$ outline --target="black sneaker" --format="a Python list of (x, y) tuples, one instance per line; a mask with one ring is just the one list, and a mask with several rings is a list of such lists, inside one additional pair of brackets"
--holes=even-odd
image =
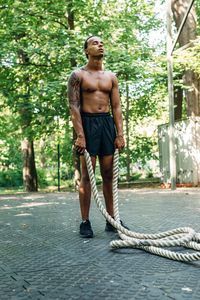
[[(106, 220), (106, 222), (105, 231), (110, 232), (112, 232), (117, 233), (117, 229), (113, 226)], [(130, 230), (127, 226), (126, 227), (120, 219), (121, 226), (122, 226), (126, 229)]]
[(84, 220), (80, 225), (80, 234), (82, 237), (89, 238), (93, 238), (93, 232), (91, 226), (91, 224), (89, 220)]

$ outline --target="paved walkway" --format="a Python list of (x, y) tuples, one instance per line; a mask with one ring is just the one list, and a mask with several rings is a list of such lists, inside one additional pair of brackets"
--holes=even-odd
[[(26, 299), (42, 300), (61, 299), (65, 300), (72, 299), (91, 300), (110, 299), (150, 299), (154, 300), (161, 299), (191, 300), (200, 298), (200, 261), (191, 263), (176, 262), (135, 249), (126, 249), (110, 250), (109, 242), (117, 237), (116, 234), (104, 232), (105, 222), (93, 201), (91, 209), (91, 220), (95, 235), (94, 239), (80, 239), (78, 230), (80, 219), (78, 196), (76, 193), (66, 192), (67, 193), (27, 194), (0, 195), (0, 300)], [(188, 225), (200, 233), (200, 189), (180, 189), (176, 191), (153, 189), (137, 189), (133, 190), (119, 190), (120, 203), (119, 207), (122, 220), (134, 231), (145, 233), (154, 233)]]

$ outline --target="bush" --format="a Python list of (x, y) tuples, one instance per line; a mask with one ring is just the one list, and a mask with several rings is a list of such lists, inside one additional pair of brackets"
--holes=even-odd
[(131, 181), (135, 181), (139, 179), (141, 179), (139, 178), (143, 175), (140, 173), (134, 173), (130, 175), (130, 179)]
[[(139, 179), (142, 175), (143, 174), (137, 173), (134, 173), (130, 174), (130, 181), (135, 181)], [(119, 182), (126, 182), (126, 174), (119, 174)]]
[(45, 169), (41, 169), (37, 168), (37, 173), (38, 187), (43, 188), (49, 185), (47, 178), (47, 171)]
[(63, 167), (61, 168), (60, 169), (61, 178), (64, 182), (65, 181), (73, 178), (74, 172), (74, 170), (73, 169), (68, 167), (69, 168)]
[[(23, 187), (23, 177), (22, 170), (9, 169), (5, 171), (0, 171), (0, 188), (3, 187), (3, 188), (8, 187)], [(38, 187), (43, 188), (47, 187), (51, 185), (57, 185), (57, 176), (58, 176), (56, 168), (52, 170), (37, 168), (37, 173)], [(73, 186), (73, 179), (69, 179), (67, 172), (64, 172), (64, 167), (62, 171), (61, 169), (61, 180), (65, 183), (70, 186)]]
[(21, 170), (9, 169), (8, 170), (0, 172), (0, 187), (18, 187), (23, 186), (23, 177), (22, 172)]
[(148, 178), (153, 178), (154, 176), (152, 171), (149, 171), (146, 176)]

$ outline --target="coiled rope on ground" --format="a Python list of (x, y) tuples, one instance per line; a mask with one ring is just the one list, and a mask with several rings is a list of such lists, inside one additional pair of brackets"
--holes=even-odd
[(200, 249), (200, 233), (196, 233), (192, 228), (186, 227), (177, 228), (169, 231), (153, 234), (147, 234), (137, 233), (129, 230), (121, 226), (119, 214), (118, 203), (118, 167), (119, 153), (117, 148), (115, 151), (113, 162), (113, 195), (114, 215), (114, 219), (109, 215), (104, 207), (100, 198), (99, 198), (94, 174), (91, 159), (89, 153), (85, 150), (84, 154), (86, 161), (89, 176), (91, 185), (92, 193), (98, 208), (107, 221), (113, 225), (118, 231), (121, 240), (113, 240), (110, 244), (111, 248), (125, 248), (127, 247), (138, 248), (154, 254), (174, 260), (181, 261), (193, 261), (200, 260), (200, 252), (186, 253), (182, 253), (173, 251), (166, 249), (160, 247), (173, 247), (178, 246), (182, 247), (189, 248), (199, 251)]

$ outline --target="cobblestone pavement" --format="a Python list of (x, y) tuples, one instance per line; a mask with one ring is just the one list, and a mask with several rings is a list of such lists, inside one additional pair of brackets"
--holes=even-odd
[[(191, 263), (178, 262), (150, 254), (138, 249), (125, 249), (111, 250), (109, 242), (117, 237), (117, 234), (104, 232), (105, 220), (100, 214), (94, 202), (92, 204), (90, 217), (95, 235), (94, 239), (84, 239), (79, 237), (79, 229), (80, 217), (78, 197), (77, 193), (68, 192), (64, 193), (49, 193), (45, 194), (39, 193), (25, 194), (0, 195), (0, 300), (26, 299), (44, 300), (59, 299), (90, 299), (94, 300), (105, 299), (151, 299), (155, 300), (160, 299), (200, 299), (200, 261)], [(200, 189), (187, 188), (174, 191), (154, 189), (119, 190), (119, 196), (120, 202), (119, 206), (121, 219), (134, 231), (144, 233), (154, 233), (184, 226), (191, 226), (196, 232), (200, 232)]]

